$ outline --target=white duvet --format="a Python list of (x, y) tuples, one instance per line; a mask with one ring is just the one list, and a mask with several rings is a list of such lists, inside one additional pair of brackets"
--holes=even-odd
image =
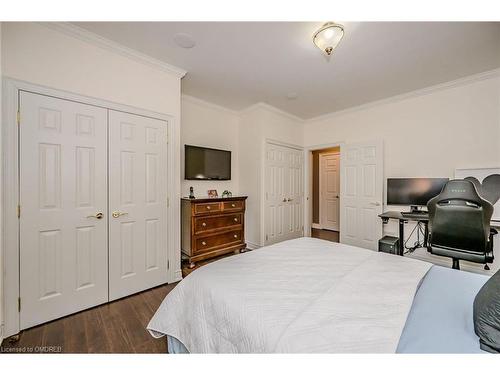
[(300, 238), (223, 259), (200, 268), (187, 277), (169, 293), (147, 327), (155, 337), (167, 335), (177, 338), (192, 353), (278, 353), (282, 352), (319, 353), (394, 353), (396, 349), (417, 289), (431, 264), (420, 261), (311, 238)]

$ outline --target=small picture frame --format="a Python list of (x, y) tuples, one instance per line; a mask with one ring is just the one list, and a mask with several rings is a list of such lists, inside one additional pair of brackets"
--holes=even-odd
[(216, 189), (211, 189), (213, 190), (208, 190), (208, 197), (211, 198), (216, 198), (218, 197), (218, 193)]

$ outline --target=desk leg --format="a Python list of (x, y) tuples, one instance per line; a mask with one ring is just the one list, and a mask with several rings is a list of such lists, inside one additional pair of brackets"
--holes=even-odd
[(398, 255), (403, 256), (404, 252), (404, 228), (405, 220), (399, 220), (399, 251)]
[(428, 222), (424, 222), (424, 242), (423, 246), (428, 250), (428, 239), (429, 233), (428, 226)]

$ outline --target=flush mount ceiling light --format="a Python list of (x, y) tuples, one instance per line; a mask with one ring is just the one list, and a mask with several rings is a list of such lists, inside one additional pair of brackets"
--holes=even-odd
[(338, 44), (342, 38), (344, 34), (344, 28), (342, 25), (331, 22), (327, 22), (318, 30), (317, 30), (313, 36), (313, 43), (324, 53), (328, 56), (330, 56), (335, 48)]

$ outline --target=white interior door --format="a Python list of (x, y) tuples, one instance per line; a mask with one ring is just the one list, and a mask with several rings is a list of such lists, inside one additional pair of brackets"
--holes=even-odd
[(109, 110), (109, 209), (110, 213), (109, 224), (109, 288), (110, 300), (120, 298), (167, 282), (167, 130), (167, 122), (160, 120)]
[(340, 170), (339, 166), (340, 162), (340, 158), (338, 153), (330, 153), (328, 154), (319, 154), (320, 167), (319, 170), (320, 200), (319, 204), (320, 216), (320, 226), (324, 229), (339, 231), (339, 218), (340, 184)]
[(303, 158), (302, 151), (289, 147), (269, 143), (266, 145), (265, 176), (265, 245), (303, 236)]
[(352, 144), (343, 146), (341, 154), (341, 193), (340, 210), (341, 214), (340, 221), (340, 242), (357, 246), (364, 248), (377, 250), (378, 242), (382, 235), (382, 223), (378, 216), (383, 210), (383, 148), (381, 142), (366, 142), (368, 143)]
[(20, 226), (20, 295), (21, 301), (20, 328), (24, 329), (108, 301), (107, 206), (107, 110), (97, 107), (31, 93), (20, 92), (20, 203), (21, 207)]

